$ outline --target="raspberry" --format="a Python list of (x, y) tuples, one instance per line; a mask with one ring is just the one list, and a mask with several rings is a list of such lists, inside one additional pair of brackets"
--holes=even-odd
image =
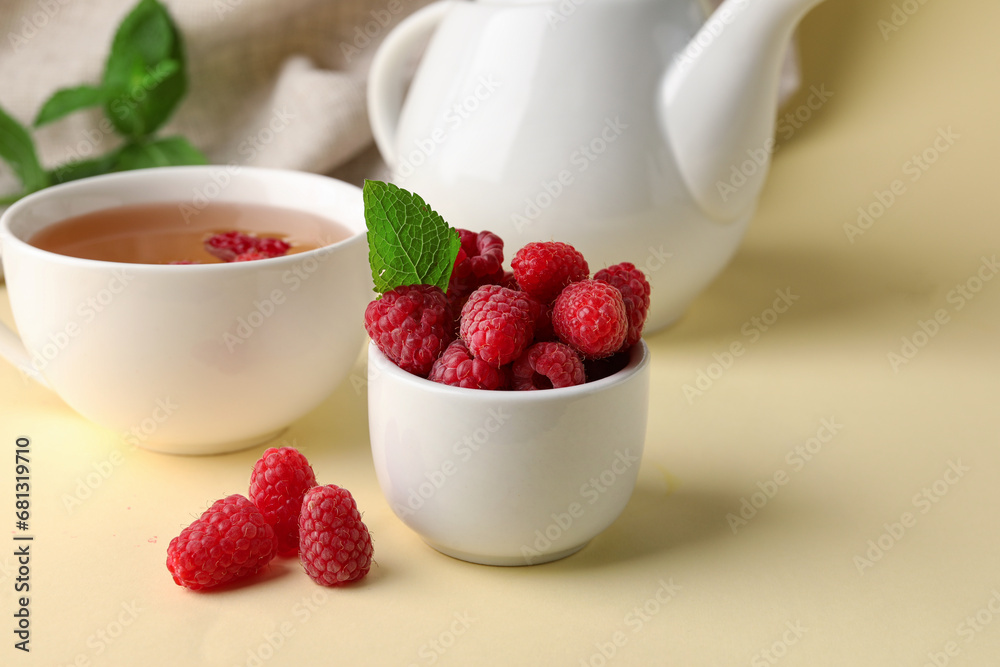
[(537, 298), (527, 296), (532, 305), (532, 314), (535, 327), (534, 342), (550, 341), (555, 339), (555, 334), (553, 329), (551, 320), (552, 308), (551, 304), (543, 304)]
[(458, 229), (462, 244), (455, 262), (449, 282), (447, 294), (454, 313), (459, 313), (470, 294), (479, 287), (485, 284), (498, 284), (503, 278), (503, 242), (500, 237), (488, 231), (478, 233), (463, 229)]
[[(248, 261), (252, 259), (262, 259), (281, 256), (287, 253), (290, 248), (290, 244), (282, 240), (273, 238), (259, 238), (235, 230), (210, 236), (204, 243), (205, 250), (210, 254), (226, 262), (239, 261)], [(261, 256), (247, 256), (254, 251)]]
[(213, 235), (204, 242), (205, 250), (210, 254), (226, 262), (232, 261), (238, 256), (255, 248), (255, 238), (235, 230)]
[(623, 347), (627, 348), (638, 342), (641, 336), (650, 303), (650, 285), (643, 272), (635, 267), (632, 263), (625, 262), (601, 270), (595, 274), (594, 279), (607, 283), (619, 289), (623, 298), (629, 325), (627, 335)]
[(282, 256), (286, 254), (291, 247), (289, 243), (283, 240), (275, 238), (256, 238), (255, 249), (260, 253), (269, 258)]
[(527, 244), (516, 253), (511, 264), (516, 281), (522, 290), (537, 298), (545, 304), (551, 303), (566, 285), (587, 278), (589, 274), (589, 267), (582, 254), (570, 245), (559, 242), (536, 242)]
[(283, 556), (295, 555), (298, 550), (298, 519), (305, 492), (317, 484), (314, 472), (305, 456), (292, 447), (268, 448), (256, 463), (251, 473), (249, 491), (249, 497), (274, 529), (277, 541), (277, 554)]
[(255, 249), (252, 249), (238, 255), (231, 261), (234, 262), (241, 262), (258, 260), (271, 258), (268, 256)]
[(534, 334), (534, 304), (525, 294), (496, 285), (487, 285), (479, 288), (471, 295), (461, 313), (460, 334), (474, 356), (497, 368), (511, 362), (518, 357), (531, 342)]
[(553, 327), (559, 339), (566, 343), (588, 358), (595, 359), (608, 356), (620, 349), (628, 331), (628, 321), (622, 296), (618, 289), (606, 283), (595, 280), (584, 280), (567, 286), (555, 301), (552, 314)]
[(557, 342), (539, 342), (530, 347), (513, 363), (513, 389), (518, 390), (532, 390), (565, 387), (582, 384), (586, 381), (583, 363), (575, 351), (567, 345)]
[(377, 347), (392, 361), (402, 369), (421, 377), (427, 377), (433, 363), (454, 337), (454, 325), (446, 296), (437, 286), (415, 285), (399, 287), (384, 294), (381, 298), (368, 304), (365, 314), (365, 328)]
[(370, 535), (360, 516), (353, 498), (347, 490), (332, 484), (315, 487), (305, 494), (298, 522), (300, 538), (300, 559), (307, 574), (319, 585), (334, 586), (362, 578), (369, 572), (373, 551)]
[(217, 501), (196, 520), (171, 541), (168, 547), (166, 564), (176, 583), (192, 590), (199, 590), (215, 586), (256, 573), (274, 557), (277, 545), (274, 531), (258, 508), (245, 497), (237, 494)]
[(505, 373), (500, 369), (494, 368), (481, 359), (473, 357), (465, 343), (461, 340), (455, 340), (433, 364), (428, 379), (447, 385), (475, 389), (495, 390), (506, 388), (507, 380)]

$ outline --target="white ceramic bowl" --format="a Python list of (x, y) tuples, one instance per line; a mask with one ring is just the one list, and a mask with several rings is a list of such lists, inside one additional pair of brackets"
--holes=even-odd
[[(9, 296), (20, 337), (0, 325), (0, 354), (51, 388), (79, 413), (121, 434), (126, 443), (170, 453), (205, 454), (233, 451), (265, 441), (320, 403), (346, 375), (362, 348), (364, 307), (372, 295), (361, 190), (331, 178), (300, 172), (228, 167), (178, 167), (119, 173), (82, 180), (42, 190), (12, 205), (1, 218), (0, 241)], [(189, 266), (126, 264), (74, 258), (40, 250), (26, 242), (38, 229), (70, 217), (117, 206), (170, 201), (196, 206), (207, 197), (220, 202), (263, 204), (310, 212), (336, 221), (354, 233), (350, 238), (304, 253), (251, 262)]]
[(494, 565), (523, 565), (543, 563), (574, 554), (616, 519), (627, 504), (634, 487), (645, 440), (649, 386), (649, 351), (644, 341), (634, 347), (627, 367), (610, 377), (574, 387), (526, 392), (472, 390), (441, 385), (409, 374), (390, 362), (373, 344), (369, 345), (369, 426), (374, 462), (381, 489), (396, 515), (432, 547), (448, 555), (471, 562)]

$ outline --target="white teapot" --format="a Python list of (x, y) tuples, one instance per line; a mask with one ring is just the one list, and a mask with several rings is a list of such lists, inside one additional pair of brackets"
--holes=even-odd
[[(499, 233), (511, 253), (529, 241), (558, 240), (573, 244), (588, 258), (592, 271), (628, 260), (646, 272), (653, 289), (647, 332), (673, 323), (732, 257), (752, 216), (774, 148), (774, 130), (781, 63), (791, 35), (801, 16), (822, 0), (726, 0), (707, 20), (700, 0), (444, 0), (419, 10), (390, 32), (373, 59), (368, 90), (369, 115), (378, 148), (392, 169), (394, 182), (419, 194), (453, 226)], [(407, 93), (405, 88), (410, 59), (432, 36)]]

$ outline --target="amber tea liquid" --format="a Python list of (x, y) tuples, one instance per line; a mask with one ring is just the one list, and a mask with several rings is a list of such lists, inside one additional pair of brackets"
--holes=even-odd
[(105, 261), (146, 264), (169, 264), (173, 262), (186, 261), (205, 264), (222, 262), (204, 250), (204, 241), (212, 234), (236, 230), (262, 237), (278, 238), (292, 244), (288, 254), (295, 254), (335, 243), (351, 236), (352, 232), (342, 225), (311, 213), (264, 205), (217, 202), (210, 204), (192, 214), (191, 207), (175, 202), (167, 202), (118, 207), (97, 211), (67, 219), (47, 226), (28, 239), (30, 244), (41, 249), (67, 256)]

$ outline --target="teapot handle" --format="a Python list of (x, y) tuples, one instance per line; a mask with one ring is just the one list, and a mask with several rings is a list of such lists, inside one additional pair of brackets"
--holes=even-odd
[(396, 147), (396, 132), (404, 97), (406, 82), (406, 66), (413, 53), (435, 29), (453, 5), (457, 4), (456, 0), (442, 0), (426, 6), (409, 16), (387, 35), (379, 47), (373, 59), (369, 74), (367, 93), (368, 113), (372, 131), (377, 147), (391, 169), (397, 162)]

